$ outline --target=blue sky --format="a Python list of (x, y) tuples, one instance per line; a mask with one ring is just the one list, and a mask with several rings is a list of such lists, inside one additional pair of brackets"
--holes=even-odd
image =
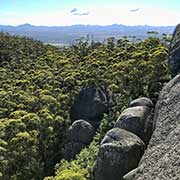
[(149, 1), (143, 0), (0, 0), (0, 24), (4, 24), (17, 25), (21, 24), (28, 23), (35, 25), (40, 25), (57, 26), (62, 25), (85, 24), (97, 24), (102, 25), (115, 24), (138, 25), (175, 25), (180, 23), (180, 0), (153, 0)]

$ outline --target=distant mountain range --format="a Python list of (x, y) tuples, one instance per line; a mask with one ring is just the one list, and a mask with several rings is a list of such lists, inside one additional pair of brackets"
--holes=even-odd
[(10, 34), (30, 37), (34, 39), (39, 40), (45, 43), (57, 44), (62, 45), (68, 45), (73, 43), (73, 41), (82, 37), (86, 37), (87, 35), (95, 41), (103, 41), (107, 39), (108, 37), (112, 37), (119, 38), (125, 36), (136, 36), (137, 39), (143, 39), (147, 37), (147, 32), (152, 31), (156, 31), (160, 36), (164, 33), (171, 35), (175, 27), (173, 26), (147, 26), (149, 25), (141, 26), (133, 26), (119, 25), (117, 24), (104, 26), (96, 25), (83, 25), (61, 26), (54, 26), (50, 27), (46, 26), (36, 26), (29, 24), (25, 24), (17, 26), (12, 26), (0, 25), (0, 31), (3, 32), (7, 32)]

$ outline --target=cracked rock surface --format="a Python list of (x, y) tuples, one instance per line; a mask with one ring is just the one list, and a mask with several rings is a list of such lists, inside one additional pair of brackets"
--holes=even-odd
[(155, 114), (156, 128), (153, 134), (148, 147), (146, 151), (141, 160), (138, 170), (132, 180), (180, 180), (180, 75), (178, 75), (167, 84), (166, 84), (161, 93), (157, 104), (155, 110)]
[(101, 142), (99, 152), (95, 169), (95, 180), (118, 180), (122, 178), (125, 174), (135, 168), (136, 168), (143, 153), (145, 148), (145, 146), (142, 140), (134, 134), (125, 130), (119, 128), (115, 128), (108, 131), (108, 132), (105, 136)]

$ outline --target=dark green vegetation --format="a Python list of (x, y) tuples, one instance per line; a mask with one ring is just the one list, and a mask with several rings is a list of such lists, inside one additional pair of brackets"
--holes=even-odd
[[(151, 37), (141, 42), (130, 42), (127, 38), (120, 39), (115, 43), (115, 38), (110, 38), (107, 44), (77, 41), (76, 44), (66, 49), (59, 49), (25, 38), (14, 37), (4, 34), (0, 34), (0, 179), (7, 180), (40, 180), (47, 176), (53, 176), (56, 171), (55, 177), (47, 177), (46, 180), (80, 180), (93, 179), (93, 169), (98, 149), (98, 144), (107, 130), (111, 128), (122, 110), (127, 106), (129, 101), (142, 96), (146, 96), (152, 98), (155, 102), (164, 81), (169, 77), (167, 71), (167, 46), (168, 40), (165, 35), (160, 39)], [(73, 100), (81, 87), (94, 83), (104, 86), (113, 92), (114, 105), (110, 114), (105, 116), (97, 133), (93, 141), (88, 148), (82, 150), (75, 160), (68, 162), (62, 159), (61, 148), (62, 150), (66, 131), (70, 124), (68, 112)], [(53, 169), (56, 164), (56, 170)]]

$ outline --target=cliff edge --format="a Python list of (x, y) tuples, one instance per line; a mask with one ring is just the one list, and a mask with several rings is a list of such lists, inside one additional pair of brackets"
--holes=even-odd
[(153, 134), (146, 152), (145, 153), (142, 158), (139, 166), (133, 179), (138, 180), (176, 180), (180, 179), (180, 75), (178, 75), (168, 83), (165, 86), (161, 92), (158, 102), (155, 109), (155, 114), (156, 128)]

